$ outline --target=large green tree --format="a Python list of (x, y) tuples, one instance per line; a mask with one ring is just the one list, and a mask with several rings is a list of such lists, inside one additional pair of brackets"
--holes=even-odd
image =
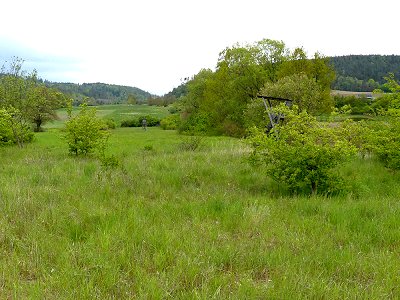
[[(191, 80), (188, 83), (188, 92), (183, 101), (187, 104), (183, 113), (191, 124), (201, 122), (203, 131), (209, 133), (224, 134), (236, 136), (240, 136), (244, 134), (245, 124), (243, 117), (243, 111), (252, 98), (254, 98), (267, 81), (276, 80), (277, 76), (277, 71), (282, 63), (286, 60), (286, 56), (288, 52), (283, 42), (266, 39), (252, 44), (242, 45), (237, 44), (222, 51), (220, 54), (215, 72), (203, 70)], [(185, 127), (185, 120), (182, 126)]]
[(41, 125), (50, 120), (56, 118), (55, 110), (60, 107), (65, 97), (57, 90), (46, 87), (38, 78), (35, 70), (27, 74), (22, 68), (23, 60), (19, 58), (13, 58), (7, 67), (3, 67), (1, 71), (0, 82), (0, 107), (3, 111), (2, 115), (3, 117), (2, 124), (7, 124), (13, 134), (12, 141), (22, 147), (24, 143), (32, 139), (31, 128), (33, 124), (37, 131), (41, 131)]

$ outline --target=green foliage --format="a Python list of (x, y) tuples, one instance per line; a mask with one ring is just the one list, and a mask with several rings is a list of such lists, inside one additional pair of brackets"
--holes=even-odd
[(104, 121), (104, 122), (107, 128), (105, 129), (115, 129), (117, 125), (116, 126), (116, 122), (112, 119), (107, 118), (102, 120)]
[(13, 134), (12, 129), (10, 125), (12, 116), (8, 113), (8, 111), (4, 109), (0, 109), (0, 146), (8, 145), (13, 144), (15, 143)]
[[(195, 130), (208, 134), (220, 134), (238, 137), (244, 136), (248, 121), (244, 112), (248, 106), (261, 91), (272, 97), (269, 90), (261, 90), (266, 85), (273, 86), (280, 79), (280, 85), (289, 85), (293, 95), (300, 99), (305, 98), (308, 102), (307, 108), (311, 108), (310, 112), (325, 112), (331, 109), (332, 104), (329, 92), (330, 85), (334, 77), (334, 73), (326, 58), (317, 53), (310, 61), (302, 49), (297, 49), (291, 54), (283, 42), (265, 39), (255, 43), (243, 45), (237, 44), (221, 52), (215, 72), (208, 70), (202, 70), (187, 83), (187, 94), (181, 98), (183, 116), (181, 129), (188, 132)], [(283, 88), (279, 93), (286, 92)], [(301, 91), (297, 88), (301, 84)], [(201, 123), (196, 125), (196, 121)]]
[(364, 158), (368, 156), (373, 152), (374, 146), (374, 137), (375, 137), (373, 128), (377, 125), (373, 123), (362, 120), (357, 122), (351, 119), (346, 119), (338, 125), (337, 132), (340, 136), (356, 148), (360, 156)]
[(8, 109), (0, 109), (0, 146), (5, 145), (18, 144), (18, 146), (22, 148), (24, 144), (33, 141), (34, 135), (30, 127), (23, 117), (19, 110), (10, 106)]
[(136, 96), (132, 94), (129, 94), (127, 98), (127, 99), (126, 103), (132, 105), (134, 105), (138, 103), (138, 101)]
[(69, 153), (77, 155), (86, 155), (94, 152), (95, 150), (103, 150), (108, 139), (109, 133), (104, 128), (106, 127), (102, 120), (96, 116), (96, 109), (87, 107), (87, 105), (81, 105), (81, 109), (76, 116), (69, 115), (71, 116), (65, 125), (65, 136), (69, 149)]
[(343, 188), (342, 178), (335, 172), (335, 168), (348, 159), (350, 155), (354, 153), (354, 148), (343, 138), (336, 134), (335, 129), (327, 126), (323, 126), (317, 122), (315, 118), (309, 115), (304, 111), (297, 113), (285, 107), (280, 107), (275, 111), (285, 115), (285, 123), (274, 128), (271, 134), (267, 135), (263, 131), (254, 127), (250, 133), (249, 140), (253, 149), (251, 160), (255, 163), (260, 162), (266, 166), (266, 173), (272, 177), (275, 181), (285, 183), (292, 192), (332, 193), (336, 192)]
[(0, 108), (8, 112), (9, 116), (7, 122), (3, 122), (3, 126), (8, 126), (14, 137), (7, 140), (19, 145), (19, 147), (23, 147), (24, 143), (31, 141), (33, 137), (30, 127), (34, 124), (34, 131), (42, 131), (41, 125), (50, 120), (54, 120), (56, 116), (55, 110), (60, 107), (64, 100), (64, 96), (56, 90), (47, 88), (38, 80), (36, 70), (27, 75), (22, 69), (23, 60), (15, 57), (10, 64), (8, 69), (3, 68), (1, 72), (3, 74), (0, 78)]
[(160, 125), (160, 118), (150, 115), (143, 115), (139, 116), (127, 119), (121, 121), (121, 127), (141, 127), (142, 125), (142, 120), (145, 119), (146, 119), (148, 128), (149, 127), (152, 127)]
[(178, 114), (172, 114), (164, 118), (160, 121), (160, 125), (162, 129), (167, 130), (177, 130), (179, 127), (181, 122), (180, 115)]
[(121, 121), (121, 127), (140, 127), (141, 125), (138, 118), (129, 118), (131, 119), (126, 119)]
[[(287, 51), (283, 42), (266, 39), (255, 43), (244, 45), (237, 44), (222, 51), (219, 58), (216, 71), (202, 70), (191, 80), (187, 84), (188, 94), (182, 98), (183, 106), (183, 124), (182, 129), (191, 131), (195, 130), (209, 134), (222, 134), (234, 136), (243, 136), (245, 130), (243, 112), (247, 104), (259, 91), (266, 81), (275, 80), (277, 76), (277, 71), (279, 67), (286, 58)], [(199, 121), (199, 125), (194, 124)]]
[(372, 99), (369, 99), (365, 97), (347, 96), (336, 95), (332, 97), (334, 102), (335, 108), (336, 108), (340, 111), (344, 112), (345, 111), (350, 114), (354, 115), (373, 114), (374, 112), (373, 103)]
[(300, 110), (305, 110), (312, 115), (330, 112), (333, 105), (333, 102), (328, 90), (324, 89), (314, 78), (309, 78), (305, 73), (297, 73), (292, 75), (281, 78), (275, 83), (266, 83), (261, 92), (264, 95), (289, 99), (293, 100), (293, 103), (298, 106)]
[(396, 117), (387, 117), (386, 120), (378, 123), (374, 127), (373, 151), (384, 165), (386, 167), (391, 169), (400, 170), (400, 119), (397, 115)]
[(325, 57), (318, 53), (315, 53), (313, 59), (308, 59), (306, 53), (303, 48), (296, 48), (289, 56), (289, 58), (283, 62), (282, 66), (278, 69), (278, 78), (282, 78), (294, 75), (295, 74), (302, 74), (315, 81), (321, 89), (325, 91), (329, 91), (332, 83), (335, 78), (335, 72), (329, 62), (329, 58)]
[(55, 89), (47, 87), (41, 84), (35, 84), (35, 85), (30, 92), (28, 101), (29, 101), (27, 114), (30, 120), (35, 126), (34, 131), (38, 132), (42, 131), (42, 125), (49, 121), (57, 119), (56, 109), (60, 108), (62, 106), (66, 103), (66, 98), (62, 93)]

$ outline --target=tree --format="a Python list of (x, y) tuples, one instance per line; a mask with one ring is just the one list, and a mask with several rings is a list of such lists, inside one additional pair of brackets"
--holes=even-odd
[(188, 121), (192, 128), (197, 121), (202, 129), (208, 133), (217, 134), (224, 134), (234, 136), (242, 136), (245, 132), (245, 122), (243, 116), (243, 111), (252, 98), (254, 98), (267, 81), (274, 80), (277, 78), (277, 71), (279, 67), (286, 58), (287, 51), (283, 42), (266, 39), (255, 43), (244, 45), (237, 44), (232, 47), (224, 49), (220, 54), (217, 64), (217, 68), (215, 72), (208, 70), (203, 70), (187, 83), (188, 87), (187, 95), (182, 99), (186, 104), (183, 113), (184, 119), (182, 125), (184, 129)]
[(55, 89), (49, 88), (42, 84), (38, 84), (30, 91), (29, 96), (29, 101), (27, 114), (31, 122), (35, 125), (34, 130), (36, 132), (42, 131), (42, 125), (49, 121), (57, 119), (56, 109), (60, 108), (65, 102), (65, 97), (62, 93)]
[(3, 74), (0, 78), (0, 109), (3, 109), (3, 123), (8, 125), (13, 135), (12, 141), (22, 148), (25, 142), (29, 142), (33, 139), (33, 135), (30, 132), (30, 122), (28, 117), (29, 105), (28, 101), (29, 95), (32, 85), (32, 80), (36, 75), (35, 71), (28, 75), (25, 74), (22, 70), (22, 60), (14, 57), (10, 64), (8, 69), (2, 68), (1, 73)]
[(251, 160), (254, 163), (260, 163), (266, 166), (266, 171), (275, 181), (286, 184), (291, 192), (322, 193), (330, 193), (337, 192), (342, 186), (342, 181), (339, 175), (335, 172), (335, 168), (348, 159), (355, 151), (354, 147), (345, 139), (335, 133), (335, 128), (327, 126), (323, 126), (305, 111), (299, 112), (295, 106), (292, 111), (286, 107), (280, 107), (275, 110), (275, 113), (285, 114), (285, 123), (276, 126), (268, 136), (263, 130), (253, 127), (248, 139), (253, 149)]
[(127, 100), (127, 104), (133, 105), (137, 104), (138, 100), (137, 102), (137, 97), (135, 95), (131, 94), (129, 94)]

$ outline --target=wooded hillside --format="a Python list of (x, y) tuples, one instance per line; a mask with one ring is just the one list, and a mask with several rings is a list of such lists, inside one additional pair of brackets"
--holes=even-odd
[(143, 102), (153, 96), (150, 93), (135, 87), (124, 86), (101, 83), (85, 83), (81, 84), (69, 83), (58, 83), (50, 82), (46, 81), (45, 84), (50, 87), (56, 88), (67, 95), (74, 99), (76, 104), (80, 102), (84, 98), (88, 97), (97, 104), (124, 103), (126, 103), (129, 95), (133, 95), (137, 100), (139, 102)]
[(346, 55), (348, 56), (330, 57), (330, 60), (336, 72), (336, 79), (332, 87), (334, 89), (352, 91), (371, 91), (376, 88), (380, 88), (380, 85), (385, 82), (384, 77), (388, 75), (388, 73), (394, 73), (396, 78), (400, 78), (400, 55)]

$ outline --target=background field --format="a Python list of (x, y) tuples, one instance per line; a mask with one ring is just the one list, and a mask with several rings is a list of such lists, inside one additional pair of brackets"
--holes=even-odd
[[(167, 107), (159, 106), (135, 105), (129, 105), (119, 104), (117, 105), (103, 105), (97, 107), (97, 115), (102, 118), (111, 119), (115, 121), (117, 125), (120, 125), (121, 121), (127, 119), (137, 116), (146, 115), (154, 116), (159, 118), (163, 118), (169, 114)], [(59, 119), (48, 123), (43, 127), (48, 128), (62, 128), (65, 121), (68, 117), (66, 109), (61, 109), (57, 111), (58, 118)], [(77, 113), (79, 109), (78, 107), (74, 107), (73, 113)]]
[[(387, 171), (372, 159), (354, 161), (341, 169), (348, 186), (348, 194), (331, 198), (320, 196), (312, 197), (290, 196), (282, 185), (276, 184), (266, 177), (261, 168), (250, 167), (245, 158), (249, 150), (242, 140), (224, 137), (205, 137), (197, 151), (185, 151), (181, 146), (191, 142), (190, 137), (183, 137), (172, 131), (164, 131), (159, 128), (119, 128), (113, 131), (108, 152), (116, 155), (121, 160), (123, 168), (105, 169), (95, 157), (80, 158), (69, 156), (60, 131), (54, 128), (36, 135), (36, 141), (23, 149), (12, 147), (0, 148), (0, 299), (155, 299), (168, 298), (191, 299), (275, 299), (318, 298), (341, 299), (345, 298), (394, 299), (400, 297), (400, 233), (399, 174)], [(132, 113), (129, 107), (110, 107), (99, 110), (101, 116), (120, 118), (121, 112)]]

